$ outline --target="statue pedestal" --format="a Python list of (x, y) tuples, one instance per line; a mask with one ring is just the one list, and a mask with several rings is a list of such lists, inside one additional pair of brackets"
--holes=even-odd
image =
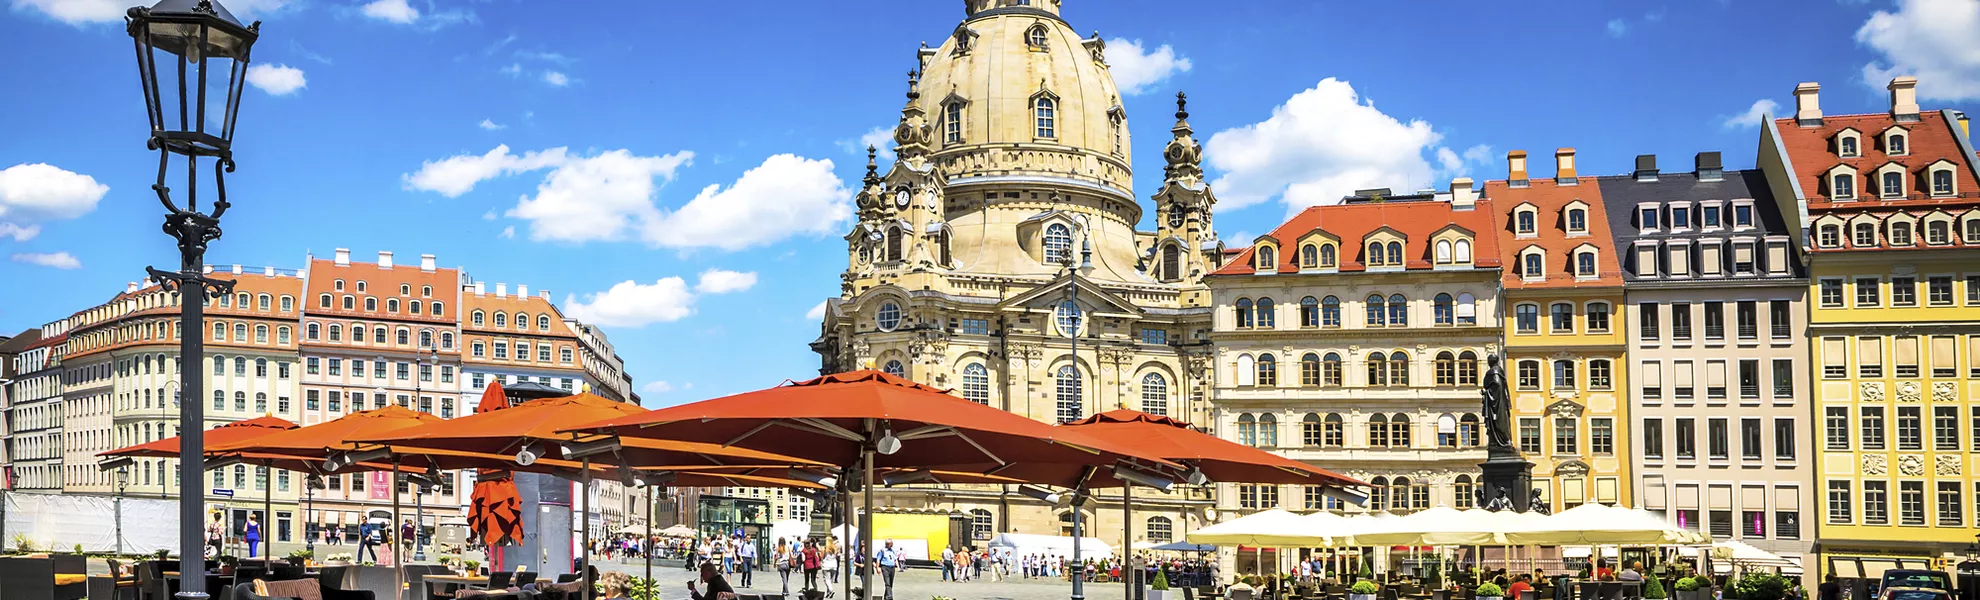
[(1491, 448), (1487, 461), (1480, 465), (1482, 471), (1480, 507), (1527, 512), (1532, 504), (1531, 462), (1523, 459), (1517, 451), (1511, 449)]

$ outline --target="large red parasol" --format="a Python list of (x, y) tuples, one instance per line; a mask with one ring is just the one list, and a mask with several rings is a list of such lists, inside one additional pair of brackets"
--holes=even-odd
[(1363, 486), (1367, 484), (1325, 469), (1201, 432), (1181, 420), (1130, 410), (1113, 410), (1060, 426), (1190, 466), (1212, 481), (1230, 483), (1326, 485), (1331, 486)]

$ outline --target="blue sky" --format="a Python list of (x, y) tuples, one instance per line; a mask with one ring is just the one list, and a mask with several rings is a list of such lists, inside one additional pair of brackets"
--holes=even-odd
[[(233, 208), (208, 262), (294, 267), (343, 246), (365, 260), (383, 248), (406, 260), (426, 252), (483, 280), (551, 290), (566, 312), (605, 325), (651, 405), (683, 402), (814, 375), (812, 308), (837, 291), (850, 194), (863, 170), (862, 139), (895, 122), (917, 44), (939, 44), (962, 16), (958, 1), (800, 2), (557, 2), (513, 0), (236, 0), (227, 6), (264, 24), (235, 147), (241, 169), (229, 179)], [(1584, 2), (1386, 2), (1067, 0), (1064, 14), (1077, 31), (1099, 31), (1126, 90), (1139, 195), (1156, 189), (1175, 91), (1184, 89), (1221, 198), (1216, 224), (1227, 241), (1270, 229), (1291, 210), (1357, 187), (1443, 187), (1452, 176), (1504, 177), (1504, 151), (1577, 147), (1583, 173), (1624, 173), (1636, 153), (1658, 153), (1666, 170), (1686, 170), (1695, 151), (1724, 150), (1728, 167), (1753, 164), (1756, 110), (1791, 111), (1796, 82), (1820, 81), (1827, 113), (1885, 111), (1883, 84), (1892, 74), (1917, 74), (1924, 108), (1967, 108), (1980, 89), (1980, 0)], [(118, 21), (129, 0), (3, 0), (0, 51), (11, 56), (0, 101), (0, 331), (20, 331), (101, 301), (175, 255), (147, 186), (157, 163), (143, 148), (145, 122), (129, 44)]]

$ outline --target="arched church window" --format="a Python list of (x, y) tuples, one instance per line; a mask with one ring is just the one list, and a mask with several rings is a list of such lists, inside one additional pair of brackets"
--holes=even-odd
[(949, 144), (958, 144), (962, 142), (963, 112), (963, 102), (951, 102), (945, 107), (944, 126), (944, 143)]
[(1072, 245), (1072, 240), (1069, 227), (1061, 223), (1054, 223), (1046, 227), (1043, 243), (1044, 256), (1045, 262), (1052, 264), (1060, 264), (1066, 262), (1069, 258)]
[(897, 261), (901, 260), (902, 254), (903, 231), (897, 227), (892, 227), (888, 229), (887, 237), (886, 260), (891, 261)]
[(1076, 368), (1071, 365), (1062, 365), (1056, 373), (1055, 384), (1056, 415), (1060, 424), (1079, 420), (1083, 415), (1083, 403), (1081, 399), (1081, 380)]
[(1164, 247), (1162, 261), (1162, 279), (1172, 281), (1180, 278), (1180, 250), (1178, 246), (1171, 244)]
[(1028, 47), (1034, 50), (1044, 50), (1047, 46), (1047, 35), (1046, 28), (1042, 25), (1035, 25), (1026, 31), (1025, 36), (1026, 43)]
[(1036, 137), (1041, 138), (1056, 138), (1056, 102), (1051, 96), (1040, 96), (1034, 101)]

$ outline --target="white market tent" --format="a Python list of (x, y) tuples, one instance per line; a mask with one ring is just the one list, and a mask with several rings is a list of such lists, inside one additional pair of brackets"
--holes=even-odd
[[(1001, 533), (987, 543), (987, 547), (995, 549), (1008, 548), (1013, 556), (1038, 555), (1071, 558), (1074, 538), (1067, 536), (1054, 536), (1034, 534)], [(1081, 559), (1102, 559), (1111, 558), (1114, 554), (1112, 546), (1096, 538), (1084, 536), (1078, 544)]]
[(1185, 540), (1191, 543), (1223, 546), (1284, 547), (1317, 547), (1327, 545), (1332, 541), (1327, 535), (1315, 532), (1319, 529), (1308, 522), (1306, 517), (1280, 509), (1271, 509), (1195, 530), (1185, 535)]
[(1522, 530), (1505, 532), (1506, 542), (1515, 545), (1550, 545), (1554, 546), (1639, 544), (1646, 545), (1681, 545), (1699, 543), (1700, 535), (1682, 530), (1655, 515), (1639, 509), (1624, 508), (1590, 503), (1533, 522)]

